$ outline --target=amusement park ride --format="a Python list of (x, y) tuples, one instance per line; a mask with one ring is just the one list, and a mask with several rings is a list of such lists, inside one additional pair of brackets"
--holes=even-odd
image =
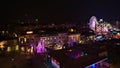
[(90, 29), (91, 29), (98, 35), (104, 34), (105, 35), (110, 32), (108, 31), (113, 28), (112, 27), (109, 23), (103, 22), (103, 20), (101, 18), (99, 22), (98, 22), (96, 17), (94, 16), (93, 15), (90, 19), (90, 21), (89, 25)]

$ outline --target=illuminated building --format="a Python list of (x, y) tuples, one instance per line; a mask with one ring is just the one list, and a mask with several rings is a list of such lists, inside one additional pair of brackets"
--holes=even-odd
[(40, 37), (40, 40), (43, 41), (44, 41), (45, 47), (49, 47), (48, 48), (50, 47), (54, 47), (52, 48), (56, 50), (57, 49), (62, 49), (60, 48), (64, 45), (67, 40), (67, 33), (57, 33), (59, 34), (47, 35)]
[(80, 34), (69, 34), (68, 37), (68, 41), (69, 43), (68, 44), (72, 46), (75, 44), (73, 43), (79, 43), (80, 39)]
[(84, 28), (83, 30), (82, 28), (80, 35), (80, 39), (79, 43), (82, 44), (86, 44), (90, 42), (90, 43), (95, 41), (96, 40), (95, 37), (96, 35), (94, 31), (89, 28)]
[[(57, 33), (53, 34), (46, 34), (42, 35), (34, 34), (28, 34), (21, 36), (19, 36), (19, 41), (20, 45), (24, 45), (22, 46), (27, 45), (27, 48), (32, 47), (33, 47), (34, 52), (37, 52), (35, 51), (39, 49), (39, 46), (36, 45), (41, 44), (38, 42), (40, 42), (44, 44), (43, 47), (51, 48), (55, 50), (58, 50), (64, 48), (63, 44), (64, 45), (67, 46), (67, 47), (75, 45), (73, 44), (75, 43), (79, 43), (80, 39), (80, 34), (76, 33), (78, 34), (75, 33), (73, 34), (63, 33)], [(66, 43), (69, 45), (65, 45)]]

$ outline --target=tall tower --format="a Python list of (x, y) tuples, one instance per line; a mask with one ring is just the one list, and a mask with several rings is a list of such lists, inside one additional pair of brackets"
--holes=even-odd
[(120, 29), (120, 22), (118, 21), (116, 21), (116, 28)]

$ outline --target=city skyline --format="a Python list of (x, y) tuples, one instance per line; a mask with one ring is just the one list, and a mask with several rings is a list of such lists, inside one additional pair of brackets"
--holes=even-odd
[(85, 0), (80, 0), (71, 1), (73, 0), (62, 1), (64, 0), (58, 1), (53, 0), (51, 1), (16, 1), (12, 2), (12, 1), (3, 2), (2, 6), (1, 4), (2, 10), (1, 9), (2, 13), (1, 11), (2, 22), (4, 23), (11, 24), (18, 23), (18, 22), (23, 20), (24, 19), (29, 20), (31, 23), (34, 19), (34, 22), (37, 18), (40, 24), (41, 23), (63, 23), (68, 22), (72, 23), (76, 22), (81, 23), (85, 23), (89, 22), (90, 17), (92, 16), (96, 16), (98, 19), (103, 18), (103, 20), (111, 22), (115, 22), (116, 20), (120, 20), (119, 17), (120, 13), (119, 15), (120, 8), (119, 10), (119, 1), (115, 0), (107, 1), (99, 0), (97, 1), (93, 0), (89, 1)]

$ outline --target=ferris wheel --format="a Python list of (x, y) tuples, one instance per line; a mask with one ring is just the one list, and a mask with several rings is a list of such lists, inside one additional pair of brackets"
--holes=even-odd
[(90, 21), (89, 25), (90, 29), (94, 30), (95, 32), (96, 27), (98, 24), (97, 18), (94, 16), (93, 15), (90, 19)]

